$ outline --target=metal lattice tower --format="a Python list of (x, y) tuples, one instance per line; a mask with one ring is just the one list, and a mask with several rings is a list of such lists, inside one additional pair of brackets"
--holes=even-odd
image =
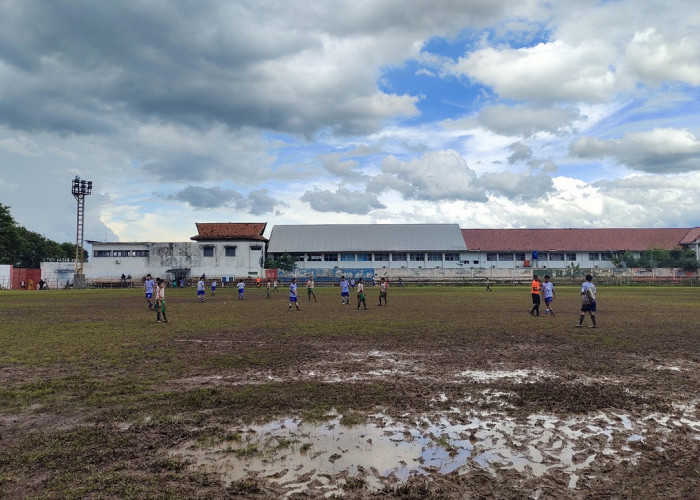
[(84, 253), (83, 249), (84, 239), (84, 215), (85, 197), (91, 194), (92, 186), (92, 181), (81, 180), (77, 175), (72, 182), (72, 193), (77, 201), (77, 223), (76, 246), (76, 274), (83, 274)]

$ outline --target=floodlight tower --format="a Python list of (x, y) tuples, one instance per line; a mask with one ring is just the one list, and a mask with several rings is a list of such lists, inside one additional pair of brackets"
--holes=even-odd
[(76, 246), (76, 276), (82, 276), (83, 272), (84, 253), (83, 249), (84, 235), (84, 211), (85, 197), (91, 194), (92, 186), (92, 181), (81, 180), (77, 175), (72, 182), (72, 193), (77, 201), (77, 223)]

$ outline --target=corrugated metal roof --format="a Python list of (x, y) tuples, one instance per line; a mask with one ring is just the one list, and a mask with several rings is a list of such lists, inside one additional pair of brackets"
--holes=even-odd
[(280, 253), (376, 251), (466, 251), (466, 246), (458, 224), (329, 224), (325, 225), (274, 225), (269, 240), (268, 253)]
[(689, 232), (689, 228), (624, 228), (580, 229), (571, 228), (567, 229), (461, 229), (468, 249), (472, 251), (577, 251), (598, 251), (625, 250), (642, 251), (652, 247), (670, 250), (679, 245)]

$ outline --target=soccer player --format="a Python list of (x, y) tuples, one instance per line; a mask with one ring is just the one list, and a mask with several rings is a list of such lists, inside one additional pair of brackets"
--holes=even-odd
[(197, 284), (197, 298), (198, 302), (204, 302), (205, 296), (205, 287), (204, 278), (202, 275), (199, 280)]
[(349, 285), (344, 275), (343, 277), (342, 275), (341, 280), (339, 285), (341, 289), (341, 303), (349, 305)]
[(300, 311), (301, 309), (299, 308), (298, 301), (296, 278), (293, 278), (289, 287), (289, 294), (290, 301), (288, 310), (291, 310), (293, 303), (296, 307), (296, 310)]
[(551, 305), (556, 295), (554, 289), (554, 284), (550, 280), (550, 276), (545, 274), (544, 278), (544, 282), (542, 285), (542, 294), (545, 304), (545, 315), (549, 314), (554, 315)]
[(314, 290), (314, 279), (312, 274), (306, 284), (308, 300), (310, 301), (311, 297), (312, 295), (314, 299), (314, 302), (318, 302), (317, 301)]
[(387, 282), (386, 280), (383, 276), (380, 281), (379, 292), (379, 304), (377, 305), (381, 306), (382, 304), (382, 299), (384, 300), (384, 304), (386, 307), (387, 303)]
[(238, 290), (238, 296), (239, 300), (243, 300), (244, 296), (245, 283), (244, 282), (242, 278), (237, 284)]
[(538, 275), (536, 273), (533, 277), (533, 280), (531, 284), (531, 295), (533, 306), (530, 312), (531, 315), (536, 316), (540, 316), (540, 312), (539, 309), (541, 301), (540, 299), (541, 281)]
[(271, 297), (271, 282), (269, 278), (268, 277), (266, 284), (267, 298), (270, 299)]
[(216, 291), (217, 283), (215, 279), (213, 279), (211, 285), (211, 295), (214, 296), (215, 296)]
[(592, 281), (592, 277), (589, 273), (585, 278), (585, 280), (582, 284), (581, 288), (582, 304), (579, 319), (579, 323), (574, 326), (577, 327), (582, 327), (586, 312), (589, 313), (593, 324), (588, 328), (598, 328), (596, 321), (596, 288)]
[(150, 273), (146, 275), (144, 283), (145, 296), (147, 301), (149, 310), (154, 310), (154, 304), (152, 300), (153, 296), (154, 288), (154, 281)]
[[(157, 322), (163, 322), (167, 323), (168, 321), (166, 315), (165, 289), (165, 279), (158, 282), (156, 294), (157, 300), (156, 299)], [(161, 321), (161, 312), (164, 319)]]
[(367, 305), (366, 304), (366, 300), (364, 290), (363, 279), (364, 278), (360, 277), (357, 284), (357, 297), (358, 303), (357, 308), (359, 311), (360, 307), (361, 302), (364, 306), (364, 310), (368, 309)]

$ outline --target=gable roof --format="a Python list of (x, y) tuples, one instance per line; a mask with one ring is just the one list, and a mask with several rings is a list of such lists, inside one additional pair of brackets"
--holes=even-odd
[(607, 251), (624, 250), (641, 251), (652, 247), (670, 250), (680, 245), (689, 232), (689, 228), (629, 228), (583, 229), (567, 228), (569, 229), (461, 229), (468, 251), (576, 251)]
[(267, 223), (195, 223), (199, 234), (190, 238), (197, 241), (238, 240), (244, 240), (267, 241), (263, 236)]
[(268, 252), (273, 253), (336, 252), (409, 251), (466, 251), (466, 246), (458, 224), (328, 224), (324, 225), (275, 225), (270, 236)]

